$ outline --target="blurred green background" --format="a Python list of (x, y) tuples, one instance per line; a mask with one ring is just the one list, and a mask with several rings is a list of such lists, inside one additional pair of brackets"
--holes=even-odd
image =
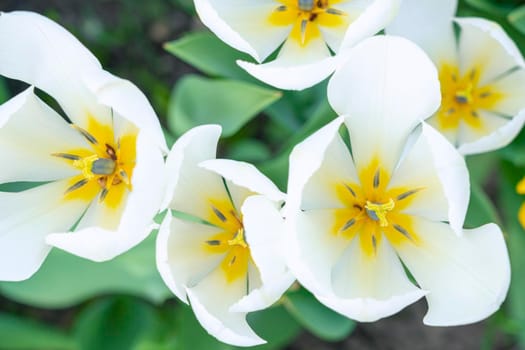
[[(255, 81), (235, 65), (235, 59), (246, 57), (226, 46), (207, 31), (194, 16), (191, 0), (95, 0), (56, 0), (12, 1), (0, 0), (0, 11), (33, 10), (54, 19), (78, 37), (100, 60), (106, 69), (137, 84), (151, 101), (158, 114), (170, 144), (184, 131), (196, 125), (213, 122), (222, 124), (224, 132), (220, 145), (220, 156), (254, 163), (285, 191), (288, 156), (291, 147), (335, 117), (326, 100), (326, 83), (299, 93), (278, 91)], [(35, 276), (21, 283), (0, 283), (0, 349), (123, 349), (146, 350), (167, 349), (228, 350), (234, 347), (219, 343), (205, 333), (195, 320), (191, 310), (176, 300), (163, 284), (156, 270), (154, 256), (155, 231), (147, 240), (127, 253), (108, 263), (93, 263), (67, 254), (55, 249)], [(504, 150), (467, 158), (471, 173), (472, 195), (466, 226), (473, 227), (489, 222), (498, 222), (504, 230), (511, 255), (513, 274), (511, 289), (504, 307), (488, 320), (469, 326), (432, 329), (421, 324), (427, 305), (422, 301), (387, 319), (369, 324), (357, 324), (338, 315), (321, 305), (307, 292), (295, 285), (272, 309), (250, 315), (249, 320), (257, 332), (270, 343), (255, 349), (319, 350), (331, 349), (525, 349), (525, 233), (517, 221), (517, 211), (523, 199), (515, 193), (515, 185), (525, 173), (525, 132)], [(525, 53), (525, 2), (521, 0), (466, 0), (460, 2), (459, 15), (485, 17), (499, 22)], [(22, 90), (19, 83), (0, 79), (0, 103)]]

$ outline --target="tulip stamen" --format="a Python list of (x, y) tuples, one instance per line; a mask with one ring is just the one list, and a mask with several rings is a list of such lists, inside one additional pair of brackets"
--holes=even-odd
[(212, 209), (217, 218), (222, 222), (226, 222), (227, 220), (226, 216), (222, 213), (219, 209), (212, 205)]
[(412, 241), (414, 241), (414, 240), (410, 234), (406, 229), (399, 225), (395, 224), (393, 224), (394, 229), (400, 233), (408, 239)]

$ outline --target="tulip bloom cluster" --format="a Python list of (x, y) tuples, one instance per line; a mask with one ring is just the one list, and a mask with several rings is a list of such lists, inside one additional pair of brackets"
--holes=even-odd
[[(168, 153), (158, 119), (144, 95), (131, 83), (104, 71), (95, 57), (63, 28), (42, 16), (26, 12), (0, 13), (0, 75), (28, 83), (30, 87), (0, 106), (0, 161), (10, 165), (0, 172), (0, 183), (31, 182), (34, 187), (18, 192), (0, 192), (0, 280), (19, 281), (36, 273), (52, 246), (97, 262), (111, 259), (141, 242), (152, 230), (156, 213), (166, 212), (157, 237), (157, 267), (168, 288), (183, 302), (190, 304), (203, 328), (222, 342), (247, 347), (264, 343), (246, 321), (246, 314), (275, 304), (296, 279), (324, 305), (350, 318), (367, 323), (391, 315), (425, 296), (430, 307), (423, 323), (430, 325), (460, 325), (485, 319), (499, 308), (509, 288), (510, 267), (503, 234), (495, 223), (469, 230), (463, 228), (470, 195), (469, 175), (463, 155), (496, 149), (512, 141), (525, 122), (525, 64), (515, 45), (497, 25), (482, 19), (453, 19), (455, 1), (405, 0), (402, 5), (393, 0), (194, 0), (200, 19), (226, 43), (251, 55), (258, 63), (238, 62), (241, 67), (263, 82), (285, 89), (304, 89), (330, 76), (327, 98), (339, 117), (295, 146), (291, 154), (287, 195), (249, 163), (216, 158), (221, 129), (218, 125), (199, 126), (182, 135)], [(54, 110), (35, 94), (35, 86), (56, 100), (66, 116)], [(371, 36), (386, 27), (387, 33), (404, 36)], [(453, 23), (460, 26), (460, 36), (454, 36)], [(275, 59), (262, 63), (277, 50)]]

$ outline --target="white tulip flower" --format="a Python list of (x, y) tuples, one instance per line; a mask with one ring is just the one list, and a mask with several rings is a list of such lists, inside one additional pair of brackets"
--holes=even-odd
[[(238, 60), (238, 64), (250, 74), (263, 82), (281, 89), (301, 90), (316, 84), (329, 76), (334, 70), (338, 61), (331, 53), (337, 53), (376, 33), (384, 28), (396, 14), (401, 0), (194, 0), (197, 12), (202, 22), (223, 41), (234, 48), (250, 55), (259, 63), (256, 64)], [(277, 49), (277, 57), (266, 63), (262, 63)]]
[[(35, 186), (20, 192), (0, 192), (0, 280), (23, 280), (36, 272), (53, 246), (94, 261), (108, 260), (140, 243), (149, 233), (162, 199), (164, 182), (163, 152), (166, 148), (162, 132), (155, 113), (144, 95), (130, 82), (116, 77), (103, 70), (95, 57), (65, 29), (43, 16), (29, 12), (0, 13), (0, 75), (33, 85), (0, 106), (0, 183), (31, 182)], [(34, 86), (53, 97), (67, 117), (67, 121), (34, 93)]]
[(221, 132), (220, 125), (205, 125), (190, 130), (177, 141), (168, 155), (168, 189), (164, 207), (170, 208), (159, 232), (157, 243), (157, 265), (163, 279), (176, 296), (184, 302), (190, 303), (198, 320), (210, 334), (223, 342), (240, 346), (253, 346), (264, 342), (250, 327), (246, 321), (247, 312), (264, 309), (277, 301), (294, 280), (286, 267), (283, 253), (284, 221), (280, 213), (280, 207), (285, 197), (272, 182), (250, 164), (226, 159), (215, 159), (217, 143)]
[[(424, 296), (430, 308), (423, 321), (429, 325), (456, 325), (474, 322), (486, 317), (498, 309), (508, 290), (510, 275), (508, 255), (501, 231), (494, 223), (471, 230), (464, 230), (463, 225), (469, 198), (469, 176), (464, 160), (454, 147), (437, 131), (422, 121), (438, 108), (440, 100), (438, 74), (430, 59), (413, 43), (399, 37), (375, 37), (362, 42), (349, 53), (348, 62), (337, 71), (329, 82), (328, 95), (330, 103), (339, 114), (343, 115), (296, 146), (291, 155), (286, 216), (289, 236), (289, 266), (299, 281), (324, 304), (347, 317), (360, 321), (373, 321), (393, 314)], [(339, 132), (343, 124), (347, 127), (350, 139), (350, 151)], [(405, 267), (414, 278), (415, 283), (408, 277)]]
[(514, 43), (498, 24), (481, 18), (453, 18), (457, 5), (457, 1), (413, 0), (404, 0), (399, 15), (387, 29), (387, 33), (403, 36), (415, 42), (423, 48), (438, 67), (441, 86), (442, 101), (441, 107), (428, 122), (442, 133), (465, 155), (485, 152), (504, 147), (519, 133), (525, 121), (525, 61)]

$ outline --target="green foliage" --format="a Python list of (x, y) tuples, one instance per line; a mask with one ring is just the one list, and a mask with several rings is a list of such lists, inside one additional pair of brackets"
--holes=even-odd
[(191, 309), (187, 306), (181, 306), (178, 311), (177, 318), (177, 322), (174, 328), (178, 334), (177, 345), (176, 349), (181, 350), (194, 348), (195, 349), (226, 350), (233, 350), (233, 347), (229, 345), (221, 343), (214, 338), (208, 335), (204, 329), (200, 325), (196, 319)]
[(280, 92), (244, 82), (231, 80), (216, 80), (190, 75), (180, 80), (174, 89), (168, 114), (168, 125), (175, 134), (179, 135), (192, 128), (199, 125), (216, 123), (221, 125), (223, 137), (231, 136), (237, 132), (242, 126), (255, 117), (258, 113), (281, 97)]
[(76, 343), (71, 337), (60, 331), (51, 327), (40, 324), (27, 318), (23, 318), (5, 313), (0, 313), (0, 348), (14, 350), (62, 350), (77, 349)]
[(267, 344), (262, 345), (252, 348), (255, 350), (278, 350), (290, 343), (299, 334), (301, 327), (288, 311), (288, 310), (281, 306), (278, 306), (254, 313), (248, 314), (248, 321), (253, 328), (263, 339), (267, 340)]
[(355, 328), (355, 322), (335, 312), (323, 305), (309, 292), (302, 288), (297, 291), (288, 293), (285, 298), (284, 304), (289, 312), (308, 330), (320, 338), (331, 341), (337, 341), (346, 338), (351, 331)]
[[(335, 118), (335, 114), (329, 105), (324, 95), (322, 98), (318, 98), (313, 104), (309, 106), (310, 115), (303, 125), (294, 132), (283, 146), (279, 154), (271, 159), (261, 163), (259, 167), (261, 171), (272, 179), (281, 189), (285, 189), (288, 175), (288, 158), (294, 146), (323, 126)], [(293, 118), (298, 118), (295, 113)]]
[(94, 302), (81, 312), (78, 316), (75, 323), (73, 333), (81, 349), (96, 349), (100, 350), (127, 349), (133, 349), (137, 345), (149, 326), (153, 323), (155, 318), (154, 309), (150, 306), (139, 300), (128, 297), (119, 297), (115, 298), (103, 299)]
[(8, 100), (9, 96), (9, 95), (5, 81), (5, 79), (1, 77), (0, 78), (0, 104)]
[(517, 219), (517, 213), (521, 204), (525, 198), (517, 194), (514, 190), (514, 186), (521, 178), (524, 173), (523, 171), (518, 171), (512, 163), (504, 162), (502, 168), (502, 173), (507, 185), (502, 188), (500, 195), (500, 203), (505, 214), (506, 212), (504, 231), (507, 240), (512, 267), (511, 284), (507, 301), (508, 314), (511, 320), (515, 321), (515, 329), (510, 329), (518, 338), (521, 348), (525, 348), (525, 280), (523, 277), (525, 274), (525, 238), (524, 231)]
[(240, 53), (223, 42), (210, 32), (192, 32), (177, 40), (165, 44), (164, 48), (175, 56), (210, 76), (253, 81), (256, 81), (235, 63), (237, 59), (252, 61), (248, 55)]
[(508, 19), (511, 24), (523, 34), (525, 34), (525, 5), (523, 5), (518, 8), (514, 9), (513, 11), (508, 14)]
[(482, 188), (475, 184), (472, 184), (471, 189), (471, 195), (467, 215), (465, 221), (464, 228), (475, 228), (483, 225), (490, 222), (499, 223), (501, 222), (498, 215), (497, 211), (489, 197)]

